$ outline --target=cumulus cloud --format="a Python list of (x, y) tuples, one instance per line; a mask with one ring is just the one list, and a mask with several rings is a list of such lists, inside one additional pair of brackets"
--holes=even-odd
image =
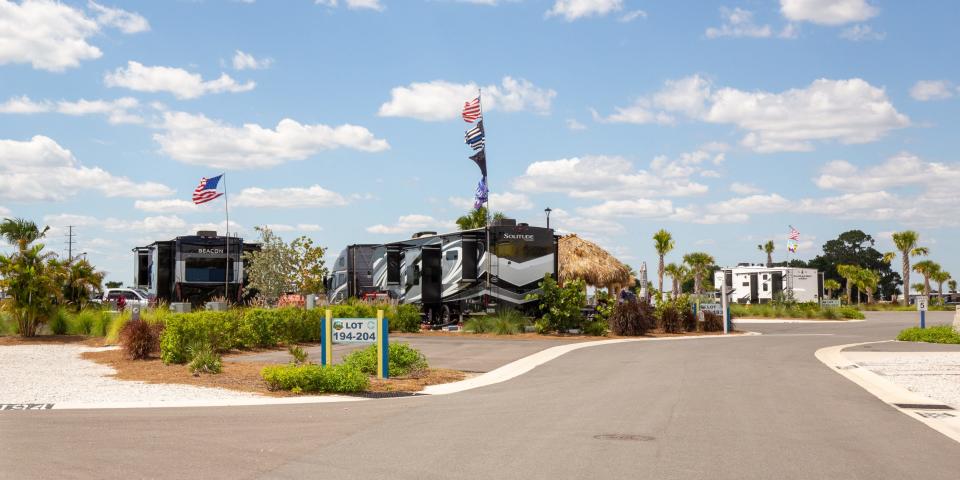
[(127, 66), (118, 68), (112, 72), (107, 72), (104, 77), (105, 84), (109, 87), (121, 87), (142, 92), (168, 92), (180, 99), (192, 99), (208, 94), (222, 93), (226, 92), (233, 93), (246, 92), (254, 89), (256, 84), (252, 81), (239, 83), (224, 72), (218, 79), (205, 81), (200, 74), (192, 73), (180, 68), (161, 66), (147, 66), (135, 61), (128, 61)]
[(917, 186), (926, 188), (955, 189), (960, 179), (960, 164), (954, 164), (926, 161), (915, 155), (908, 152), (901, 152), (876, 165), (865, 168), (860, 168), (846, 161), (841, 160), (829, 162), (821, 169), (821, 173), (815, 180), (815, 184), (823, 189), (857, 192), (883, 190), (900, 187)]
[(832, 26), (865, 21), (877, 15), (880, 11), (866, 0), (780, 0), (781, 12), (784, 17), (791, 21), (802, 22), (810, 22), (822, 25)]
[(452, 222), (440, 221), (429, 215), (417, 214), (411, 214), (399, 217), (396, 223), (392, 225), (378, 224), (366, 228), (366, 232), (378, 234), (412, 234), (421, 231), (428, 230), (445, 231), (452, 230), (455, 226)]
[(302, 224), (291, 225), (285, 224), (269, 224), (266, 226), (275, 232), (316, 232), (324, 230), (319, 224)]
[[(640, 98), (634, 105), (648, 109), (653, 116), (681, 113), (691, 119), (720, 124), (732, 124), (747, 132), (740, 143), (758, 152), (808, 151), (813, 149), (815, 141), (837, 141), (847, 144), (867, 143), (878, 140), (891, 130), (909, 125), (909, 119), (895, 109), (883, 89), (873, 86), (859, 78), (844, 80), (818, 79), (805, 88), (792, 89), (779, 93), (759, 91), (745, 91), (732, 88), (717, 88), (708, 80), (698, 75), (682, 79), (666, 81), (662, 90), (649, 97)], [(618, 113), (633, 107), (626, 107), (604, 120), (614, 122), (649, 123), (622, 118)]]
[(135, 182), (126, 177), (116, 176), (98, 167), (83, 167), (70, 151), (62, 147), (49, 137), (38, 135), (27, 141), (0, 140), (0, 198), (23, 201), (51, 200), (56, 201), (63, 200), (82, 190), (97, 191), (108, 197), (154, 197), (171, 195), (174, 191), (167, 186), (153, 182)]
[[(344, 0), (344, 3), (347, 8), (355, 10), (364, 9), (378, 11), (383, 11), (385, 8), (379, 0)], [(336, 7), (341, 3), (337, 0), (315, 0), (315, 4), (330, 7)]]
[(139, 102), (135, 98), (125, 97), (113, 100), (90, 100), (82, 99), (75, 101), (69, 101), (63, 100), (55, 103), (49, 100), (35, 101), (24, 95), (17, 97), (13, 97), (0, 105), (0, 113), (13, 114), (32, 114), (54, 112), (74, 116), (80, 116), (96, 114), (101, 114), (106, 116), (111, 124), (143, 123), (143, 118), (132, 111), (140, 106)]
[(608, 217), (660, 218), (673, 213), (674, 209), (672, 201), (663, 199), (656, 200), (640, 198), (642, 199), (620, 200), (609, 200), (598, 205), (591, 206), (578, 209), (578, 212), (587, 216)]
[(874, 31), (871, 26), (867, 25), (858, 24), (845, 29), (841, 32), (840, 37), (852, 41), (875, 41), (885, 39), (885, 33)]
[(378, 152), (390, 149), (386, 140), (378, 139), (366, 128), (348, 124), (332, 127), (321, 124), (303, 124), (291, 119), (282, 119), (273, 130), (256, 124), (245, 124), (239, 127), (208, 118), (201, 114), (193, 114), (182, 112), (165, 112), (160, 127), (164, 132), (153, 135), (164, 153), (181, 162), (220, 168), (258, 168), (274, 166), (293, 160), (301, 160), (322, 151), (341, 148), (346, 148), (367, 152)]
[(0, 0), (0, 60), (0, 64), (30, 64), (35, 69), (57, 72), (76, 67), (83, 61), (102, 57), (102, 51), (88, 41), (101, 32), (103, 27), (115, 27), (126, 33), (136, 33), (150, 28), (143, 16), (122, 10), (103, 7), (93, 2), (87, 5), (92, 10), (93, 18), (79, 8), (50, 0), (35, 0), (18, 3), (7, 0)]
[(547, 17), (558, 16), (562, 17), (569, 22), (582, 18), (596, 16), (604, 16), (615, 12), (619, 12), (623, 10), (623, 0), (556, 0), (553, 6), (546, 14)]
[(766, 38), (772, 36), (773, 32), (769, 25), (757, 25), (754, 21), (754, 12), (737, 7), (732, 9), (725, 7), (721, 7), (721, 15), (723, 22), (720, 27), (710, 27), (705, 32), (706, 38), (731, 37), (743, 37)]
[(269, 58), (261, 58), (259, 59), (250, 54), (236, 49), (232, 62), (233, 68), (236, 70), (240, 70), (253, 69), (251, 70), (265, 69), (269, 68), (273, 63), (273, 59)]
[(919, 101), (942, 100), (951, 98), (955, 95), (954, 86), (951, 82), (944, 80), (920, 80), (914, 84), (910, 91), (911, 97)]
[(304, 188), (296, 187), (269, 189), (256, 187), (246, 188), (233, 197), (233, 204), (239, 206), (273, 208), (318, 208), (347, 205), (348, 201), (341, 195), (317, 185)]
[(135, 209), (148, 212), (163, 213), (180, 213), (193, 212), (197, 211), (199, 207), (191, 201), (180, 199), (163, 199), (159, 200), (136, 200), (134, 204)]
[(762, 189), (750, 184), (738, 182), (733, 182), (730, 186), (730, 191), (739, 194), (743, 195), (747, 195), (761, 193)]
[[(631, 198), (643, 191), (657, 191), (660, 196), (680, 196), (701, 194), (707, 191), (707, 186), (690, 181), (687, 177), (697, 170), (693, 169), (675, 175), (667, 176), (657, 173), (673, 169), (673, 163), (662, 159), (652, 162), (653, 172), (644, 170), (635, 170), (631, 162), (621, 157), (611, 156), (586, 156), (556, 160), (535, 162), (529, 165), (524, 174), (514, 180), (513, 185), (514, 189), (526, 192), (563, 192), (575, 198)], [(690, 166), (695, 164), (683, 164), (681, 160), (678, 166)]]
[[(380, 107), (378, 114), (385, 117), (407, 117), (427, 121), (440, 121), (459, 118), (465, 101), (475, 98), (480, 87), (476, 83), (461, 84), (438, 80), (430, 82), (418, 82), (405, 86), (396, 87), (391, 90), (391, 99)], [(516, 79), (508, 76), (503, 78), (501, 85), (491, 85), (483, 87), (483, 106), (486, 111), (499, 110), (510, 112), (521, 111), (530, 111), (541, 114), (549, 113), (553, 99), (557, 96), (554, 90), (540, 88), (525, 79)]]

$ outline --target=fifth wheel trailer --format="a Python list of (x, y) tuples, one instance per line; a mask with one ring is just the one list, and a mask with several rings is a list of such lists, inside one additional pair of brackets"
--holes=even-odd
[(790, 298), (797, 302), (817, 302), (821, 299), (822, 284), (819, 272), (815, 269), (788, 267), (768, 267), (761, 265), (742, 264), (736, 267), (723, 268), (715, 273), (714, 284), (717, 289), (725, 282), (730, 293), (732, 301), (743, 304), (769, 303), (779, 298)]

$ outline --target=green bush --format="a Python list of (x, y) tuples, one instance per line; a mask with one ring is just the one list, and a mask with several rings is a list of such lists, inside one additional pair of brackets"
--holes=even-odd
[(293, 359), (291, 363), (294, 365), (300, 365), (309, 363), (308, 358), (308, 353), (304, 349), (297, 345), (292, 345), (288, 347), (288, 351), (291, 355)]
[(489, 333), (493, 328), (491, 317), (481, 316), (473, 316), (464, 323), (464, 330), (477, 334)]
[(198, 341), (194, 343), (187, 349), (191, 359), (189, 366), (189, 370), (193, 373), (198, 373), (219, 374), (222, 370), (222, 362), (219, 353), (208, 343)]
[(654, 309), (646, 300), (625, 302), (617, 305), (612, 312), (608, 321), (612, 332), (617, 335), (622, 336), (641, 336), (646, 334), (648, 330), (652, 329), (656, 323), (656, 317)]
[(855, 308), (850, 306), (845, 306), (838, 309), (841, 316), (846, 319), (863, 319), (865, 318), (864, 314)]
[(595, 320), (590, 322), (585, 322), (582, 328), (583, 335), (594, 336), (606, 336), (609, 331), (607, 320)]
[(948, 325), (942, 325), (922, 329), (918, 327), (913, 327), (905, 329), (898, 334), (897, 339), (901, 341), (921, 342), (951, 344), (960, 344), (960, 334), (953, 330), (952, 326)]
[(286, 365), (265, 367), (261, 372), (261, 376), (268, 383), (270, 390), (288, 390), (295, 393), (308, 392), (331, 393), (346, 393), (361, 392), (369, 389), (369, 379), (364, 373), (352, 366), (346, 364), (329, 366), (321, 366), (309, 365)]
[(863, 314), (854, 307), (848, 306), (837, 308), (821, 308), (819, 304), (814, 302), (805, 303), (774, 303), (749, 305), (741, 304), (733, 304), (729, 307), (733, 318), (751, 317), (756, 318), (782, 318), (805, 319), (864, 319)]
[(583, 280), (573, 280), (566, 282), (561, 288), (549, 273), (538, 285), (543, 293), (528, 295), (527, 298), (539, 301), (539, 309), (542, 314), (542, 318), (546, 321), (550, 331), (565, 332), (582, 324), (582, 308), (586, 300), (586, 288)]
[(498, 335), (512, 335), (519, 332), (519, 325), (515, 322), (503, 317), (494, 317), (493, 324), (493, 332)]
[(198, 343), (209, 344), (214, 351), (224, 352), (234, 348), (254, 345), (255, 336), (245, 328), (242, 310), (230, 310), (228, 311), (205, 311), (182, 314), (174, 314), (169, 316), (166, 321), (166, 326), (160, 340), (161, 359), (166, 363), (186, 363), (191, 357), (188, 352), (188, 346)]
[[(389, 344), (389, 370), (390, 376), (404, 376), (414, 372), (427, 369), (429, 365), (420, 351), (406, 344)], [(372, 345), (365, 349), (354, 351), (344, 358), (343, 364), (348, 365), (368, 375), (377, 375), (377, 345)]]
[(76, 335), (89, 335), (91, 331), (94, 322), (101, 314), (100, 310), (89, 309), (85, 309), (68, 318), (68, 333)]
[(66, 309), (61, 307), (57, 309), (55, 313), (51, 315), (48, 324), (50, 330), (53, 335), (63, 335), (67, 333), (68, 329), (68, 314)]

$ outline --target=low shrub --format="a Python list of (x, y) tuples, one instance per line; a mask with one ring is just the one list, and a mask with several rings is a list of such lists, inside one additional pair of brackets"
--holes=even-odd
[(161, 324), (152, 324), (142, 319), (125, 322), (119, 333), (119, 340), (122, 350), (127, 358), (137, 360), (149, 358), (151, 355), (159, 350), (159, 340), (163, 325)]
[(293, 359), (291, 363), (294, 365), (300, 365), (309, 363), (308, 358), (308, 354), (304, 349), (297, 345), (292, 345), (288, 347), (288, 351), (291, 355)]
[(90, 335), (94, 322), (101, 314), (100, 310), (89, 309), (85, 309), (68, 318), (68, 333), (76, 335)]
[(863, 319), (865, 318), (864, 314), (857, 309), (853, 307), (849, 306), (845, 306), (838, 309), (839, 314), (845, 319)]
[[(429, 366), (425, 357), (420, 351), (406, 344), (389, 344), (389, 370), (390, 376), (404, 376), (411, 373), (427, 369)], [(348, 365), (368, 375), (377, 375), (377, 345), (371, 345), (370, 347), (352, 352), (344, 358), (343, 364)]]
[(863, 315), (857, 308), (850, 306), (821, 308), (819, 304), (814, 302), (784, 304), (776, 303), (745, 305), (741, 304), (731, 304), (730, 309), (733, 318), (786, 318), (809, 319), (864, 319)]
[(534, 322), (534, 328), (537, 333), (542, 335), (547, 334), (551, 331), (551, 327), (549, 321), (545, 319), (539, 319)]
[(704, 315), (703, 330), (706, 332), (716, 332), (724, 330), (724, 321), (722, 316), (712, 312), (705, 311), (703, 314)]
[(520, 326), (515, 322), (508, 318), (500, 317), (494, 317), (493, 322), (493, 332), (498, 335), (512, 335), (519, 332)]
[(583, 323), (582, 331), (584, 335), (593, 336), (606, 336), (609, 332), (608, 324), (607, 320), (596, 320), (592, 321)]
[(612, 311), (608, 320), (611, 330), (615, 334), (621, 336), (641, 336), (654, 327), (656, 322), (654, 308), (644, 300), (632, 302), (625, 302), (617, 305)]
[(198, 373), (219, 374), (222, 370), (222, 361), (220, 356), (210, 343), (198, 342), (194, 342), (188, 349), (191, 358), (189, 366), (191, 373)]
[(328, 393), (350, 393), (366, 391), (369, 387), (369, 378), (362, 372), (356, 368), (347, 364), (328, 366), (309, 365), (287, 365), (266, 367), (261, 371), (261, 375), (271, 390), (287, 390), (297, 393), (307, 392)]
[(65, 335), (68, 331), (68, 312), (63, 308), (58, 308), (50, 317), (48, 321), (48, 325), (52, 334), (55, 335)]
[(681, 313), (673, 305), (666, 303), (657, 309), (657, 313), (658, 327), (666, 333), (679, 333), (683, 332), (682, 317)]
[(491, 317), (481, 316), (473, 316), (464, 323), (464, 330), (477, 334), (489, 333), (493, 328)]
[(920, 342), (950, 344), (960, 344), (960, 333), (958, 333), (949, 325), (942, 325), (922, 329), (918, 327), (913, 327), (905, 329), (898, 334), (897, 339), (901, 341)]

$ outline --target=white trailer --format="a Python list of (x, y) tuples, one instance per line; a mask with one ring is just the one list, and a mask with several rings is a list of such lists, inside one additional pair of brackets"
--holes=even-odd
[(721, 285), (725, 282), (731, 295), (732, 301), (745, 304), (769, 303), (778, 298), (791, 299), (798, 302), (819, 302), (822, 297), (822, 289), (821, 276), (816, 269), (788, 267), (769, 267), (762, 265), (746, 265), (742, 264), (736, 267), (723, 268), (715, 273), (714, 284), (719, 292)]

